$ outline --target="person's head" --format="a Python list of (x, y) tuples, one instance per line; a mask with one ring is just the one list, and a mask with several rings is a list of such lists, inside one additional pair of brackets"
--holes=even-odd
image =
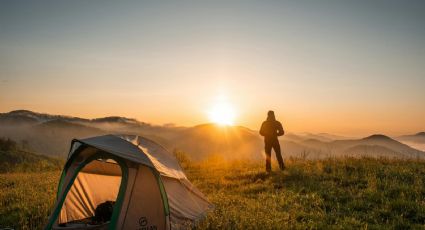
[(268, 110), (267, 116), (267, 120), (275, 120), (275, 116), (274, 111), (270, 110), (269, 112)]

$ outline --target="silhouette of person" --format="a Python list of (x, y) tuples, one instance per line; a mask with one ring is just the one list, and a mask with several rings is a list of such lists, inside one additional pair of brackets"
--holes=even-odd
[(260, 135), (264, 136), (265, 147), (266, 159), (266, 171), (269, 172), (271, 171), (271, 153), (272, 149), (274, 149), (279, 166), (281, 170), (284, 170), (285, 166), (282, 158), (280, 145), (278, 140), (278, 136), (284, 135), (284, 130), (281, 123), (275, 119), (274, 111), (269, 110), (267, 116), (267, 120), (262, 123), (260, 130)]

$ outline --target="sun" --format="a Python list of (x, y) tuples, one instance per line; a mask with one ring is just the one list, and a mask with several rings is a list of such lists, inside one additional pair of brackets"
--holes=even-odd
[(219, 102), (213, 106), (208, 112), (208, 114), (210, 121), (220, 125), (233, 125), (236, 115), (234, 108), (228, 103), (226, 102)]

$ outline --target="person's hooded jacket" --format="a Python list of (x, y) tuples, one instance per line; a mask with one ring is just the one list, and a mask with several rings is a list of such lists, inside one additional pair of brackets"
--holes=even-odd
[(284, 135), (284, 130), (281, 123), (275, 119), (275, 116), (273, 111), (269, 111), (268, 115), (267, 120), (262, 123), (260, 130), (260, 135), (264, 136), (265, 140), (277, 140), (277, 137), (280, 136)]

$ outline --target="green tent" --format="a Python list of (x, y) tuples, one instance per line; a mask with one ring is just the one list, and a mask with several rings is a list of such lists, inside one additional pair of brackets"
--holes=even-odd
[[(182, 229), (186, 229), (195, 224), (212, 206), (200, 191), (195, 188), (187, 178), (175, 157), (164, 148), (151, 140), (138, 136), (126, 136), (106, 135), (91, 138), (72, 141), (70, 152), (58, 186), (57, 200), (47, 225), (45, 229)], [(111, 219), (103, 223), (94, 223), (90, 221), (95, 214), (96, 206), (108, 201), (114, 202)]]

